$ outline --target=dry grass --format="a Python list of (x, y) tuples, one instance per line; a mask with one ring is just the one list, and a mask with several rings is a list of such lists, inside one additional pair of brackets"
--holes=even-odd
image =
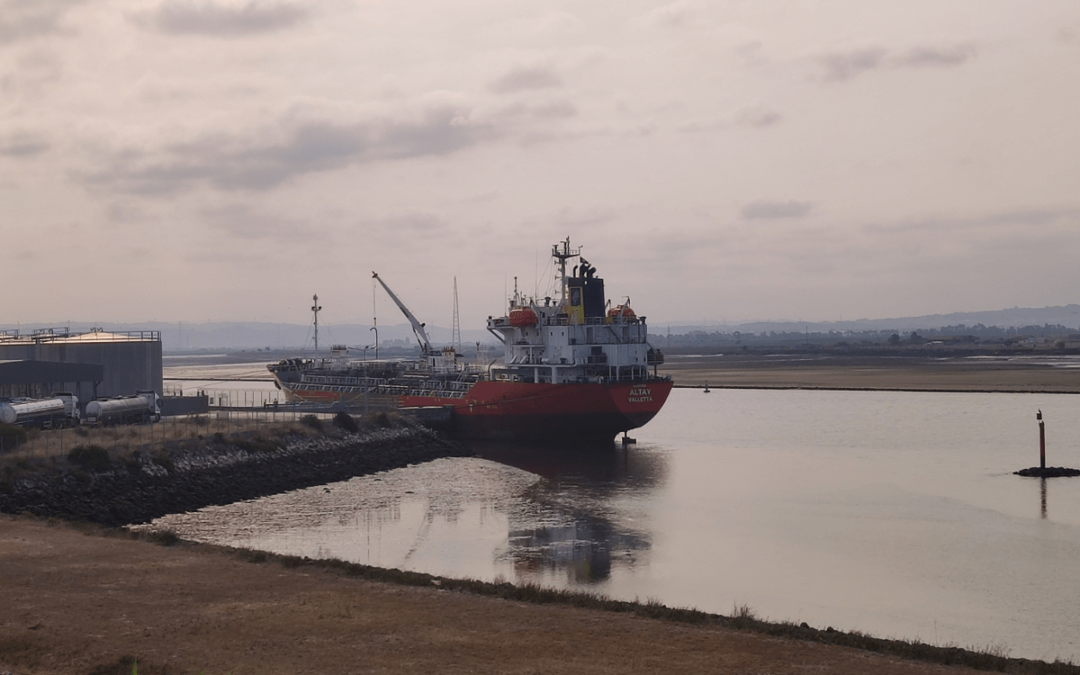
[(218, 437), (243, 437), (255, 434), (309, 434), (314, 432), (310, 427), (301, 423), (299, 416), (291, 413), (259, 413), (233, 413), (226, 417), (207, 415), (167, 418), (158, 423), (108, 427), (84, 427), (50, 430), (29, 430), (29, 441), (0, 455), (0, 461), (11, 459), (47, 458), (65, 456), (76, 446), (97, 446), (107, 449), (113, 458), (128, 456), (136, 450), (146, 453), (163, 450), (179, 442)]

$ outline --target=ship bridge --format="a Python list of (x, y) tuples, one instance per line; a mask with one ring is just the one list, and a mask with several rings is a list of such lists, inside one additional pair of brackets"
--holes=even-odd
[(491, 370), (492, 378), (544, 383), (605, 382), (648, 379), (650, 366), (655, 377), (656, 366), (663, 362), (662, 355), (648, 344), (646, 317), (637, 317), (627, 302), (610, 309), (604, 297), (603, 280), (593, 275), (596, 269), (583, 261), (575, 270), (575, 276), (565, 279), (566, 291), (564, 301), (556, 304), (547, 299), (541, 304), (516, 293), (507, 316), (488, 319), (488, 329), (504, 343), (504, 364)]

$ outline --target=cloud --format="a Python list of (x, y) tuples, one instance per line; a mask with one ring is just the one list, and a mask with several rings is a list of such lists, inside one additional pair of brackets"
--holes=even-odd
[(864, 47), (843, 52), (833, 52), (816, 57), (816, 61), (824, 69), (825, 79), (833, 81), (845, 81), (867, 72), (881, 69), (939, 67), (957, 67), (975, 57), (977, 53), (974, 47), (969, 45), (947, 45), (945, 46), (926, 46), (913, 48), (903, 51), (890, 50), (879, 46)]
[(562, 79), (554, 67), (550, 65), (537, 65), (533, 66), (516, 66), (488, 84), (488, 90), (497, 94), (511, 94), (531, 90), (560, 88), (563, 84)]
[(0, 136), (0, 156), (21, 158), (37, 156), (45, 152), (50, 148), (50, 144), (42, 136), (27, 132), (15, 132)]
[(152, 10), (130, 15), (132, 21), (143, 28), (171, 35), (202, 35), (214, 37), (228, 37), (260, 34), (291, 28), (304, 22), (312, 16), (313, 10), (307, 5), (292, 1), (283, 0), (260, 2), (255, 0), (226, 2), (222, 0), (166, 0)]
[(736, 127), (747, 127), (757, 129), (761, 129), (780, 123), (783, 119), (782, 115), (764, 103), (757, 102), (739, 108), (721, 119), (693, 119), (682, 123), (676, 126), (676, 130), (683, 133), (696, 133), (711, 132)]
[(6, 103), (20, 98), (25, 99), (38, 97), (54, 88), (57, 84), (62, 82), (64, 70), (63, 64), (57, 54), (41, 49), (34, 49), (20, 56), (17, 60), (14, 68), (8, 73), (0, 74), (0, 97)]
[(782, 116), (777, 112), (771, 108), (763, 104), (757, 104), (745, 107), (737, 111), (734, 116), (734, 121), (737, 125), (753, 127), (759, 128), (774, 125), (782, 120)]
[(0, 0), (0, 45), (7, 44), (63, 32), (62, 20), (67, 12), (86, 0)]
[(675, 2), (653, 9), (645, 15), (644, 22), (648, 24), (666, 27), (675, 27), (691, 23), (702, 10), (698, 2), (691, 0), (676, 0)]
[(317, 227), (309, 221), (285, 217), (271, 213), (259, 212), (245, 204), (235, 203), (206, 208), (201, 211), (201, 218), (215, 229), (226, 233), (236, 238), (250, 241), (261, 240), (268, 240), (274, 243), (286, 243), (291, 246), (308, 242), (320, 242), (320, 246), (326, 244), (326, 231)]
[(839, 81), (846, 80), (864, 72), (882, 67), (888, 50), (878, 47), (870, 47), (841, 53), (832, 53), (823, 55), (817, 58), (825, 70), (827, 79)]
[(194, 140), (170, 145), (151, 151), (116, 150), (112, 161), (100, 170), (83, 174), (81, 178), (88, 185), (108, 184), (122, 191), (141, 194), (169, 194), (206, 186), (221, 190), (269, 190), (297, 176), (371, 162), (446, 155), (497, 137), (497, 131), (489, 125), (472, 123), (465, 107), (446, 101), (436, 101), (418, 109), (380, 118), (356, 120), (288, 119), (247, 137), (233, 137), (223, 134), (206, 134)]
[(1034, 238), (1035, 233), (1057, 225), (1066, 224), (1071, 227), (1073, 223), (1080, 220), (1080, 208), (1064, 207), (1065, 208), (1022, 209), (965, 217), (934, 217), (915, 220), (907, 220), (890, 224), (865, 225), (866, 232), (877, 233), (933, 233), (939, 235), (957, 235), (965, 239), (971, 236), (972, 231), (986, 232), (996, 230), (1012, 233), (1019, 232)]
[(977, 55), (974, 47), (962, 45), (947, 47), (927, 47), (915, 48), (891, 57), (891, 65), (898, 67), (951, 67), (960, 65)]
[(759, 200), (748, 204), (743, 207), (741, 214), (744, 219), (779, 219), (802, 218), (810, 214), (813, 207), (813, 203), (793, 200)]

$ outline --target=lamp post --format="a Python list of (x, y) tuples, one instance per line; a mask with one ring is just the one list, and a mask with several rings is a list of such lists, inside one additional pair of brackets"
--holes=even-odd
[(375, 345), (374, 343), (375, 351), (375, 357), (378, 361), (378, 333), (377, 328), (378, 327), (374, 326), (369, 329), (375, 332)]

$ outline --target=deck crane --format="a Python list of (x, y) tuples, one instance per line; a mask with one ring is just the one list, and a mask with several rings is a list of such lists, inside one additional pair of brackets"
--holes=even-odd
[(420, 322), (383, 281), (376, 272), (373, 272), (373, 278), (379, 282), (394, 302), (403, 313), (409, 321), (425, 356), (430, 356), (435, 353), (431, 346), (429, 339), (424, 329), (425, 324)]

